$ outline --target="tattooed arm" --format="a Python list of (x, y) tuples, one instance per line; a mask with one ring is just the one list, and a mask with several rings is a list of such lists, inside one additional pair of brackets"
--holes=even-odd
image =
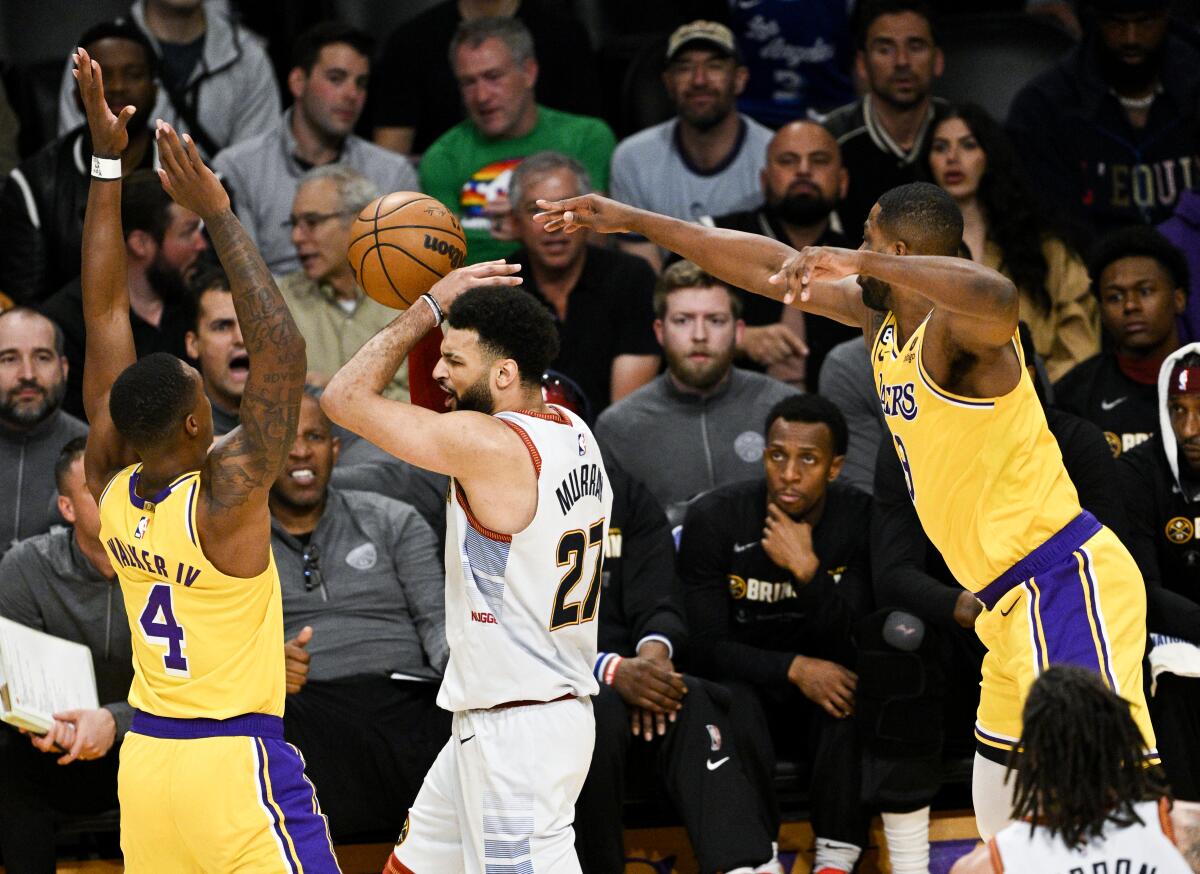
[(206, 223), (217, 253), (230, 280), (235, 308), (250, 362), (250, 370), (240, 407), (240, 425), (213, 448), (202, 472), (202, 498), (196, 513), (201, 540), (221, 544), (220, 553), (207, 556), (220, 571), (240, 578), (256, 575), (268, 566), (270, 546), (270, 519), (267, 501), (269, 490), (282, 468), (295, 437), (306, 371), (305, 343), (263, 259), (231, 210), (228, 196), (215, 176), (202, 162), (190, 137), (180, 138), (170, 126), (160, 122), (157, 133), (164, 188), (177, 202), (200, 215)]
[[(81, 281), (87, 342), (83, 378), (83, 400), (90, 427), (85, 455), (85, 474), (88, 488), (97, 499), (114, 471), (137, 460), (131, 448), (118, 433), (109, 415), (108, 400), (112, 385), (123, 370), (136, 360), (129, 311), (129, 296), (126, 281), (125, 245), (120, 214), (121, 180), (91, 180), (84, 222)], [(119, 158), (129, 142), (126, 126), (135, 109), (128, 105), (115, 117), (105, 101), (101, 68), (80, 48), (75, 56), (75, 74), (88, 119), (94, 153), (102, 158)]]

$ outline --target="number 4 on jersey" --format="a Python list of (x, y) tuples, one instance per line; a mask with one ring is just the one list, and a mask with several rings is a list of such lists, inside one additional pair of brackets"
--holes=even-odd
[[(599, 602), (603, 560), (603, 544), (605, 520), (602, 518), (590, 526), (587, 534), (577, 529), (564, 533), (557, 544), (557, 566), (568, 568), (557, 589), (549, 629), (553, 631), (565, 627), (591, 621), (595, 618)], [(595, 559), (588, 589), (582, 601), (567, 602), (567, 598), (583, 577), (585, 560), (594, 549)]]
[(185, 631), (175, 618), (173, 609), (171, 585), (166, 584), (157, 584), (152, 587), (145, 606), (139, 617), (139, 625), (147, 642), (153, 645), (166, 646), (168, 651), (163, 655), (163, 663), (165, 672), (170, 675), (184, 677), (190, 676), (187, 659), (182, 653), (186, 643)]

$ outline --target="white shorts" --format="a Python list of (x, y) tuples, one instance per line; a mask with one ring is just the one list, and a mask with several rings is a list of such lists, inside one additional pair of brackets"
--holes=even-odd
[(575, 699), (486, 711), (477, 710), (454, 713), (451, 737), (428, 772), (385, 871), (389, 874), (570, 874), (581, 870), (574, 850), (574, 807), (589, 768), (596, 736), (591, 698)]

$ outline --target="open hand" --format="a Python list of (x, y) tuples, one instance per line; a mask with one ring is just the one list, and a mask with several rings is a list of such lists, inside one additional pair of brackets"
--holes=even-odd
[(448, 313), (451, 306), (458, 296), (471, 288), (499, 285), (514, 286), (522, 284), (522, 278), (516, 274), (520, 271), (520, 264), (509, 264), (502, 260), (493, 260), (455, 269), (443, 277), (430, 289), (429, 293), (437, 302), (444, 313)]
[(209, 219), (231, 209), (228, 194), (216, 176), (203, 162), (191, 137), (185, 133), (182, 137), (168, 124), (159, 119), (156, 124), (156, 139), (158, 144), (161, 167), (159, 173), (164, 189), (178, 204), (198, 215), (203, 219)]
[(127, 126), (135, 111), (135, 107), (131, 104), (122, 108), (119, 115), (113, 114), (105, 99), (102, 72), (99, 64), (81, 47), (71, 56), (76, 65), (72, 72), (77, 80), (89, 127), (93, 154), (105, 158), (120, 158), (129, 143)]
[(770, 284), (781, 285), (785, 288), (784, 304), (789, 305), (798, 298), (802, 302), (809, 300), (809, 284), (816, 282), (833, 282), (860, 272), (858, 251), (844, 248), (810, 246), (792, 255), (785, 261), (780, 270), (769, 278)]
[(622, 233), (632, 231), (631, 224), (637, 211), (634, 207), (594, 194), (587, 194), (578, 197), (557, 201), (536, 200), (537, 205), (544, 211), (533, 215), (534, 222), (544, 224), (546, 232), (561, 230), (569, 234), (584, 228), (601, 233)]
[(741, 350), (748, 358), (765, 367), (769, 367), (790, 358), (804, 359), (809, 353), (809, 349), (790, 327), (782, 323), (775, 323), (770, 325), (748, 326), (744, 329)]

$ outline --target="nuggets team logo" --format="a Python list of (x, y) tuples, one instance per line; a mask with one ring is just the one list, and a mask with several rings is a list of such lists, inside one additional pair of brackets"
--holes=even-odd
[(746, 580), (736, 575), (729, 575), (729, 581), (730, 593), (733, 598), (739, 600), (746, 596), (747, 588)]
[(838, 567), (829, 569), (828, 572), (834, 583), (839, 583), (846, 569), (846, 566), (840, 566)]
[(580, 432), (577, 438), (578, 452), (580, 456), (584, 456), (587, 451), (587, 441), (585, 433)]
[(1114, 457), (1118, 457), (1122, 451), (1122, 442), (1119, 436), (1116, 433), (1105, 431), (1104, 436)]
[(710, 738), (710, 750), (713, 752), (719, 751), (722, 744), (722, 738), (719, 726), (708, 724), (705, 726)]
[(397, 848), (405, 841), (408, 835), (410, 827), (410, 816), (406, 814), (406, 818), (395, 845)]
[(736, 438), (734, 444), (734, 451), (741, 460), (748, 463), (754, 463), (761, 460), (765, 444), (763, 436), (758, 431), (745, 431)]
[(1187, 542), (1193, 538), (1194, 532), (1194, 525), (1189, 519), (1182, 517), (1173, 517), (1167, 524), (1165, 530), (1166, 537), (1173, 543), (1178, 544), (1182, 544)]
[(142, 539), (148, 526), (148, 516), (142, 516), (137, 525), (133, 536), (137, 539)]

